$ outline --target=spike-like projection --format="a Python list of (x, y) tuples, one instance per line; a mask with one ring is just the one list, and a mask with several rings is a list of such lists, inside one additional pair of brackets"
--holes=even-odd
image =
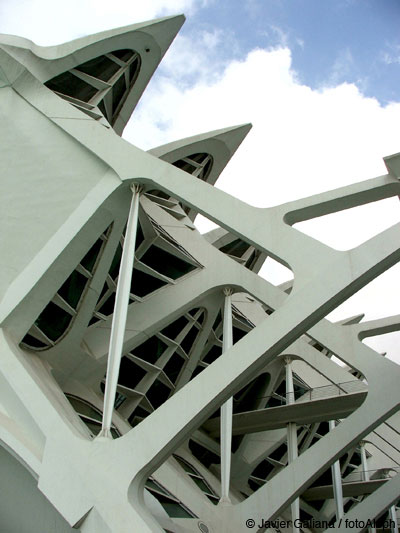
[[(250, 130), (251, 124), (242, 125), (218, 130), (173, 142), (150, 150), (149, 152), (163, 160), (168, 162), (194, 176), (212, 185), (214, 185), (223, 170)], [(182, 216), (186, 215), (189, 219), (193, 221), (197, 214), (195, 209), (186, 208), (179, 204), (180, 209), (179, 211)], [(151, 191), (156, 196), (167, 198), (169, 197), (164, 193), (157, 191)]]
[[(19, 37), (0, 36), (1, 181), (0, 328), (0, 531), (114, 533), (167, 531), (171, 532), (320, 531), (328, 529), (360, 531), (395, 527), (400, 491), (399, 366), (362, 343), (363, 338), (400, 331), (400, 315), (364, 321), (361, 314), (333, 323), (325, 318), (336, 307), (400, 260), (399, 226), (394, 226), (352, 250), (341, 253), (290, 227), (295, 223), (400, 194), (398, 154), (384, 158), (389, 174), (268, 209), (254, 208), (212, 186), (251, 128), (246, 124), (196, 136), (144, 152), (119, 138), (146, 85), (184, 20), (181, 16), (132, 25), (45, 49)], [(294, 278), (276, 287), (257, 275), (267, 257), (290, 269)], [(193, 222), (199, 212), (220, 226), (203, 236)], [(133, 183), (141, 190), (128, 226)], [(232, 290), (228, 329), (223, 288)], [(228, 402), (232, 409), (224, 410), (221, 436), (220, 408)], [(233, 340), (225, 345), (224, 324)], [(113, 321), (112, 345), (119, 347), (108, 352)], [(105, 390), (106, 411), (102, 428)]]
[(0, 48), (13, 57), (40, 81), (62, 98), (87, 115), (106, 126), (111, 125), (117, 134), (121, 135), (145, 88), (162, 58), (184, 22), (184, 16), (176, 16), (128, 26), (115, 30), (102, 32), (91, 37), (81, 38), (63, 45), (48, 47), (40, 47), (29, 41), (11, 36), (0, 35)]

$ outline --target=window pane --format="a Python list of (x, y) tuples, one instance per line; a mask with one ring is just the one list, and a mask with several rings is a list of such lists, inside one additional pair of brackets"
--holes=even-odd
[(76, 69), (89, 75), (102, 80), (103, 81), (107, 81), (121, 68), (118, 64), (104, 56), (100, 56), (84, 63), (76, 67)]
[(52, 302), (50, 302), (35, 321), (35, 324), (50, 340), (55, 341), (59, 339), (66, 331), (72, 319), (72, 316)]
[(76, 309), (76, 308), (87, 283), (87, 278), (77, 271), (74, 271), (63, 284), (58, 291), (58, 293), (72, 308)]
[(48, 81), (45, 85), (50, 89), (85, 102), (87, 102), (97, 93), (97, 89), (96, 89), (70, 72), (66, 72)]

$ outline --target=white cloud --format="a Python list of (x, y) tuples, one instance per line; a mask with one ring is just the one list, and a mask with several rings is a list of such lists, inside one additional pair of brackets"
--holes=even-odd
[(217, 54), (222, 48), (227, 46), (227, 41), (231, 42), (234, 48), (235, 42), (228, 32), (224, 32), (215, 28), (213, 31), (203, 30), (197, 31), (195, 36), (178, 35), (175, 40), (173, 46), (172, 53), (167, 54), (160, 67), (160, 72), (168, 78), (172, 78), (174, 86), (191, 85), (197, 84), (201, 81), (212, 81), (222, 71), (224, 66), (222, 58), (219, 58)]
[[(375, 99), (365, 97), (355, 85), (346, 83), (320, 90), (314, 90), (300, 83), (291, 68), (291, 53), (286, 47), (273, 50), (255, 49), (241, 61), (231, 61), (217, 78), (205, 79), (203, 66), (198, 66), (201, 80), (192, 86), (178, 89), (172, 72), (167, 72), (150, 87), (148, 96), (129, 126), (126, 134), (128, 139), (144, 148), (201, 132), (251, 121), (253, 129), (219, 180), (217, 186), (253, 205), (267, 207), (384, 174), (386, 170), (381, 157), (400, 151), (399, 131), (400, 103), (393, 103), (384, 107)], [(314, 222), (313, 231), (316, 236), (326, 236), (329, 243), (341, 249), (353, 246), (391, 225), (398, 219), (398, 199), (385, 201), (382, 207), (378, 204), (346, 213), (327, 223), (321, 219)], [(368, 319), (397, 313), (399, 297), (398, 282), (399, 269), (394, 268), (334, 313), (334, 320), (366, 311)], [(379, 338), (370, 341), (381, 350), (389, 350), (389, 357), (400, 358), (395, 335), (380, 345)], [(282, 274), (272, 268), (271, 274), (278, 283)], [(155, 123), (162, 117), (164, 128), (160, 129)], [(178, 56), (169, 65), (180, 62)]]
[[(144, 148), (151, 148), (153, 137), (163, 142), (201, 132), (251, 121), (254, 128), (220, 180), (218, 186), (254, 205), (269, 206), (385, 173), (382, 157), (399, 151), (398, 126), (400, 115), (400, 102), (383, 107), (375, 99), (364, 97), (353, 83), (317, 91), (299, 83), (291, 67), (291, 55), (287, 47), (271, 51), (259, 49), (252, 51), (243, 61), (232, 61), (218, 77), (208, 82), (201, 75), (201, 81), (188, 88), (177, 89), (173, 72), (159, 78), (149, 89), (149, 93), (127, 130), (126, 137)], [(161, 116), (165, 126), (162, 131), (155, 125)], [(141, 133), (144, 127), (149, 132), (144, 139)], [(176, 57), (170, 66), (179, 61)]]

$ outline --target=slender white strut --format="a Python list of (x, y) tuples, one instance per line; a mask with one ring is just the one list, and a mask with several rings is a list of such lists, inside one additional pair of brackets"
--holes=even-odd
[[(298, 456), (297, 428), (296, 423), (291, 422), (287, 424), (288, 459), (288, 464), (292, 463)], [(290, 357), (285, 357), (286, 383), (286, 398), (287, 404), (293, 404), (295, 400), (294, 395), (294, 390), (292, 370), (292, 361)], [(291, 505), (291, 512), (293, 524), (292, 531), (298, 533), (300, 530), (299, 526), (300, 512), (299, 498), (296, 498)]]
[[(365, 443), (363, 440), (360, 444), (361, 460), (363, 475), (363, 481), (369, 481), (370, 478), (368, 470), (366, 451), (365, 447)], [(371, 533), (376, 533), (376, 527), (372, 527), (367, 530)]]
[[(230, 481), (231, 459), (232, 426), (233, 404), (233, 399), (231, 398), (221, 406), (221, 426), (220, 430), (221, 454), (221, 496), (220, 503), (230, 503), (229, 492)], [(232, 290), (229, 288), (225, 288), (224, 291), (225, 298), (224, 303), (223, 330), (223, 346), (222, 351), (223, 353), (230, 349), (233, 344), (232, 321), (232, 302), (231, 304)]]
[(129, 214), (118, 278), (113, 316), (112, 321), (108, 358), (103, 411), (102, 428), (98, 437), (103, 437), (112, 438), (111, 431), (111, 426), (121, 359), (124, 335), (126, 323), (134, 259), (138, 217), (140, 189), (138, 185), (134, 184), (131, 188), (132, 192), (132, 197)]
[(392, 505), (389, 510), (390, 520), (391, 518), (392, 524), (392, 531), (393, 533), (397, 533), (398, 532), (398, 528), (397, 513), (395, 505)]
[[(391, 529), (392, 533), (398, 533), (398, 527), (397, 514), (396, 507), (397, 506), (393, 505), (389, 508), (389, 515), (391, 522)], [(385, 473), (385, 477), (389, 479), (390, 479), (390, 474), (388, 469)]]
[[(333, 481), (333, 488), (334, 496), (336, 511), (336, 521), (340, 520), (344, 515), (342, 486), (340, 465), (340, 461), (335, 461), (331, 466), (332, 477)], [(329, 431), (334, 430), (335, 426), (335, 421), (330, 419), (329, 424)]]

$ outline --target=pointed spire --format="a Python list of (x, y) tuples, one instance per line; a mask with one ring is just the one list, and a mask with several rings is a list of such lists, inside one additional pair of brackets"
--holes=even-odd
[(252, 126), (251, 124), (243, 124), (196, 135), (175, 141), (149, 150), (149, 153), (158, 157), (163, 160), (174, 163), (193, 154), (200, 153), (209, 154), (213, 160), (213, 165), (206, 179), (207, 182), (213, 185), (250, 130)]
[[(244, 124), (197, 135), (179, 140), (149, 150), (149, 153), (163, 160), (173, 164), (179, 168), (208, 183), (214, 185), (219, 176), (251, 128), (251, 124)], [(197, 214), (195, 210), (187, 208), (186, 213), (189, 219), (193, 222)]]
[(145, 32), (146, 34), (151, 35), (159, 47), (161, 52), (161, 57), (163, 57), (185, 21), (185, 16), (181, 14), (182, 15), (171, 16), (153, 20), (142, 24), (141, 31)]
[[(120, 103), (111, 111), (113, 128), (120, 136), (125, 127), (142, 94), (165, 53), (177, 34), (185, 19), (184, 15), (178, 15), (123, 27), (80, 38), (57, 46), (44, 47), (38, 46), (28, 40), (12, 36), (0, 35), (0, 47), (7, 51), (8, 47), (13, 46), (13, 56), (21, 65), (25, 67), (40, 81), (45, 84), (54, 79), (61, 74), (72, 70), (89, 61), (117, 50), (131, 50), (137, 53), (139, 57), (137, 74), (134, 79), (126, 82), (129, 86)], [(113, 97), (110, 89), (110, 105), (114, 108)], [(105, 82), (101, 79), (98, 83), (105, 87)], [(78, 77), (85, 76), (80, 71)]]
[[(162, 159), (167, 160), (167, 155), (173, 154), (178, 150), (182, 151), (182, 148), (190, 149), (200, 143), (213, 139), (222, 141), (232, 154), (236, 151), (252, 127), (250, 123), (239, 125), (211, 131), (184, 138), (150, 149), (148, 152)], [(171, 159), (172, 155), (168, 159)]]

